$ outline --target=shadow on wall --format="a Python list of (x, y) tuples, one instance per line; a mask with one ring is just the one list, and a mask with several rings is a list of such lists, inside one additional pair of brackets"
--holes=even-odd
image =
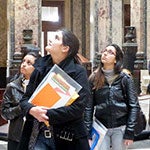
[(5, 90), (6, 84), (6, 67), (0, 67), (0, 126), (7, 123), (7, 121), (2, 118), (1, 115), (1, 106), (3, 94)]
[(5, 88), (6, 86), (6, 67), (0, 67), (0, 88)]

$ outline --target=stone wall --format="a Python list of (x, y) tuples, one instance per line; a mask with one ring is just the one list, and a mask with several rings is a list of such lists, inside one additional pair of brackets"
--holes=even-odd
[(115, 43), (119, 45), (120, 46), (122, 46), (122, 37), (123, 33), (122, 26), (123, 26), (122, 19), (122, 1), (119, 0), (115, 1), (111, 1), (99, 0), (99, 10), (97, 16), (98, 14), (98, 20), (99, 38), (99, 51), (103, 49), (104, 47), (110, 43)]
[(69, 18), (73, 21), (69, 23), (71, 23), (71, 30), (76, 34), (80, 41), (80, 53), (85, 57), (89, 59), (90, 59), (90, 10), (89, 12), (90, 8), (90, 1), (88, 0), (72, 0), (71, 7), (71, 18)]
[(123, 17), (122, 6), (122, 1), (118, 0), (114, 1), (98, 0), (91, 0), (91, 11), (90, 9), (92, 21), (91, 22), (91, 42), (90, 40), (91, 47), (91, 55), (92, 61), (94, 57), (93, 55), (97, 52), (101, 51), (107, 45), (111, 43), (115, 43), (122, 47), (123, 39), (123, 20), (122, 15)]
[(21, 46), (23, 43), (23, 38), (22, 31), (25, 29), (32, 29), (33, 31), (33, 43), (38, 46), (40, 46), (40, 42), (41, 32), (40, 28), (41, 28), (40, 22), (39, 19), (40, 21), (39, 15), (40, 17), (40, 8), (41, 4), (39, 0), (29, 0), (31, 1), (25, 0), (16, 0), (18, 1), (14, 1), (15, 9), (14, 8), (15, 14), (15, 33), (15, 51), (20, 51)]
[[(33, 31), (33, 43), (37, 44), (38, 47), (40, 47), (41, 35), (41, 4), (42, 0), (25, 0), (19, 1), (21, 0), (15, 0), (11, 1), (9, 0), (9, 7), (10, 7), (9, 11), (10, 19), (12, 24), (10, 26), (10, 35), (13, 31), (15, 33), (14, 34), (11, 38), (11, 43), (13, 43), (13, 39), (15, 41), (14, 45), (11, 46), (11, 52), (12, 52), (14, 48), (14, 52), (19, 51), (20, 51), (21, 45), (23, 44), (23, 40), (22, 31), (25, 29), (32, 29)], [(91, 56), (89, 55), (90, 49), (90, 34), (89, 13), (90, 1), (88, 0), (72, 0), (71, 2), (67, 0), (63, 0), (65, 1), (65, 26), (69, 28), (76, 34), (80, 41), (81, 46), (80, 49), (80, 53), (89, 58)]]
[(148, 15), (150, 12), (150, 3), (149, 1), (141, 0), (132, 0), (131, 3), (131, 26), (135, 26), (136, 30), (136, 38), (138, 46), (138, 52), (143, 52), (144, 54), (144, 68), (146, 69), (148, 65), (148, 61), (150, 60), (150, 37), (149, 39), (150, 33), (150, 29), (149, 31), (150, 23), (150, 16)]
[(3, 0), (0, 0), (0, 67), (6, 67), (7, 53), (7, 10), (6, 12), (7, 8), (7, 1)]
[(150, 61), (150, 29), (149, 31), (150, 27), (150, 14), (149, 16), (150, 12), (150, 1), (147, 1), (147, 9), (146, 13), (147, 11), (146, 20), (146, 28), (147, 34), (146, 39), (147, 37), (147, 47), (146, 45), (147, 51), (147, 61)]
[[(81, 45), (80, 49), (80, 53), (87, 58), (92, 61), (94, 57), (95, 52), (102, 50), (108, 43), (116, 43), (122, 47), (124, 37), (123, 12), (123, 1), (117, 0), (113, 1), (103, 0), (65, 0), (65, 26), (69, 28), (76, 34), (80, 41)], [(9, 27), (8, 25), (9, 41), (6, 42), (9, 43), (9, 54), (12, 59), (14, 51), (20, 51), (21, 46), (23, 42), (23, 38), (22, 33), (23, 29), (29, 28), (33, 30), (33, 41), (39, 48), (41, 45), (41, 19), (41, 0), (8, 0), (8, 13)], [(138, 51), (141, 52), (146, 52), (148, 61), (150, 58), (150, 39), (149, 41), (150, 31), (149, 29), (150, 25), (150, 19), (149, 15), (150, 7), (150, 2), (142, 0), (136, 1), (138, 0), (130, 1), (131, 7), (131, 25), (136, 27), (137, 34), (136, 32), (137, 37)], [(2, 59), (6, 58), (6, 53), (3, 52), (2, 54), (5, 55)], [(6, 3), (5, 1), (1, 0), (1, 3)], [(4, 5), (0, 5), (1, 8)]]

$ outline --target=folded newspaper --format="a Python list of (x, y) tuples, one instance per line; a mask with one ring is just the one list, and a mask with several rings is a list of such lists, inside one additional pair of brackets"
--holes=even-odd
[(100, 122), (96, 119), (94, 119), (92, 129), (92, 141), (90, 145), (90, 150), (99, 150), (100, 148), (100, 146), (102, 142), (107, 131), (107, 128)]
[(43, 106), (51, 108), (57, 108), (62, 106), (69, 105), (75, 100), (79, 97), (78, 93), (81, 89), (82, 88), (81, 85), (80, 85), (66, 73), (57, 65), (55, 64), (42, 81), (36, 89), (35, 91), (29, 100), (29, 102), (37, 106)]

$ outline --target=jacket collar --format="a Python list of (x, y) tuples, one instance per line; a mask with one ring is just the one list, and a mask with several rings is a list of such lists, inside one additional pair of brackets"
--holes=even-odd
[[(46, 71), (46, 72), (50, 70), (53, 66), (55, 64), (53, 64), (51, 55), (46, 55), (46, 56), (39, 58), (34, 65), (35, 68), (41, 72)], [(58, 66), (68, 74), (74, 74), (75, 70), (76, 72), (75, 66), (74, 59), (69, 57), (67, 58), (58, 64)]]
[(17, 79), (11, 82), (10, 83), (11, 86), (22, 92), (24, 92), (22, 84), (22, 80), (23, 78), (21, 74)]

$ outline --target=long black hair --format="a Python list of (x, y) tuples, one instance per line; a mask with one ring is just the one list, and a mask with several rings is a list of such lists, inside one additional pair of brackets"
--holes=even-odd
[(80, 63), (81, 63), (80, 60), (80, 59), (77, 54), (78, 54), (79, 50), (79, 46), (80, 46), (79, 40), (75, 34), (71, 31), (65, 28), (58, 30), (61, 31), (63, 36), (63, 38), (62, 42), (64, 43), (61, 43), (65, 46), (69, 46), (70, 49), (69, 50), (68, 57), (70, 57), (74, 58), (75, 62)]
[[(92, 73), (90, 77), (89, 76), (89, 80), (94, 84), (94, 87), (92, 88), (96, 89), (100, 88), (104, 85), (105, 79), (103, 71), (102, 70), (103, 64), (100, 60), (100, 65), (96, 71)], [(111, 44), (105, 47), (112, 46), (115, 48), (116, 52), (116, 62), (114, 68), (114, 70), (115, 74), (119, 74), (121, 72), (123, 63), (123, 52), (120, 47), (116, 44)]]

